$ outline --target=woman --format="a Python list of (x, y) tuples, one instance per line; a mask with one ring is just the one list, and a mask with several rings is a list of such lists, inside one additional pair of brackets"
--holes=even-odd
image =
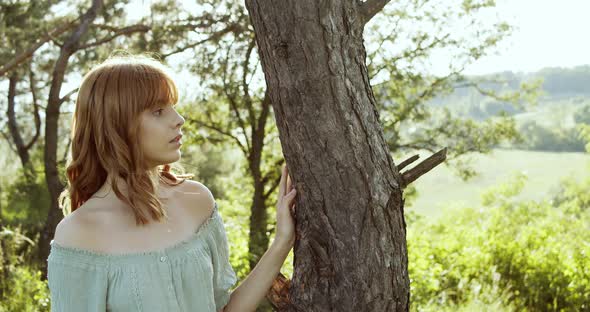
[(228, 290), (238, 281), (229, 261), (229, 250), (225, 229), (215, 199), (206, 186), (170, 172), (170, 165), (180, 159), (183, 118), (174, 108), (178, 99), (176, 87), (168, 68), (147, 56), (114, 57), (95, 67), (85, 76), (79, 89), (73, 121), (71, 159), (67, 167), (68, 189), (62, 194), (61, 199), (69, 198), (69, 205), (63, 205), (65, 218), (57, 225), (48, 260), (48, 281), (51, 297), (52, 311), (162, 311), (253, 311), (265, 296), (294, 242), (294, 227), (292, 213), (296, 192), (291, 184), (286, 165), (282, 170), (277, 208), (277, 228), (274, 241), (252, 272), (232, 293)]

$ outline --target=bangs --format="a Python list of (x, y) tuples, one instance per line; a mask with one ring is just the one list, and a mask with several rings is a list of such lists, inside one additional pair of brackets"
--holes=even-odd
[(178, 90), (172, 78), (173, 74), (169, 68), (154, 60), (142, 57), (117, 57), (105, 61), (102, 66), (104, 71), (109, 73), (97, 80), (104, 80), (105, 85), (104, 90), (108, 102), (117, 103), (121, 110), (125, 110), (125, 107), (132, 108), (133, 114), (139, 113), (146, 110), (168, 105), (175, 105), (178, 100)]
[(144, 97), (140, 102), (146, 103), (142, 110), (159, 108), (159, 107), (176, 104), (178, 100), (178, 92), (175, 84), (169, 76), (158, 72), (153, 79), (146, 79), (145, 84), (146, 82)]

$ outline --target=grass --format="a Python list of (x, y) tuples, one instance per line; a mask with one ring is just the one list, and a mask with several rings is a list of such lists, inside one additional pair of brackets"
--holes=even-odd
[[(590, 176), (590, 155), (583, 153), (564, 153), (498, 149), (487, 155), (474, 155), (472, 165), (480, 174), (466, 182), (461, 180), (447, 165), (440, 165), (413, 183), (418, 193), (417, 199), (410, 203), (406, 202), (406, 211), (412, 210), (429, 217), (438, 217), (450, 209), (457, 206), (480, 206), (480, 193), (490, 187), (504, 182), (517, 172), (521, 172), (527, 175), (528, 180), (522, 193), (515, 198), (537, 200), (546, 199), (557, 192), (557, 187), (561, 179), (574, 179), (579, 180)], [(430, 155), (426, 153), (420, 153), (420, 159), (416, 163)]]

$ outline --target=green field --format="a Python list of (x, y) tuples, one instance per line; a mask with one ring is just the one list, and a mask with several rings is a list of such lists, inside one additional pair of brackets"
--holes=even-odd
[[(475, 207), (480, 205), (480, 194), (490, 187), (508, 181), (510, 177), (519, 172), (524, 173), (528, 178), (526, 185), (517, 199), (531, 199), (538, 200), (547, 199), (556, 192), (559, 181), (566, 178), (580, 179), (590, 176), (590, 155), (583, 153), (563, 153), (497, 149), (488, 155), (479, 155), (473, 156), (473, 166), (480, 174), (466, 182), (462, 181), (447, 165), (440, 165), (414, 182), (419, 195), (414, 202), (406, 205), (406, 211), (412, 210), (429, 217), (440, 217), (446, 209), (459, 206)], [(429, 153), (420, 153), (420, 158), (416, 163), (429, 156)]]

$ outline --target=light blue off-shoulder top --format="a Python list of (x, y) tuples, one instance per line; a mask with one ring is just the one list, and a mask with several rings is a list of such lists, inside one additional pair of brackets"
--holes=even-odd
[(215, 201), (212, 215), (187, 239), (163, 250), (137, 253), (117, 254), (106, 254), (77, 248), (61, 246), (52, 241), (48, 261), (48, 283), (51, 301), (51, 311), (60, 312), (80, 311), (91, 312), (129, 312), (133, 311), (142, 312), (218, 312), (229, 302), (230, 289), (237, 281), (236, 274), (229, 262), (229, 248), (224, 224)]

